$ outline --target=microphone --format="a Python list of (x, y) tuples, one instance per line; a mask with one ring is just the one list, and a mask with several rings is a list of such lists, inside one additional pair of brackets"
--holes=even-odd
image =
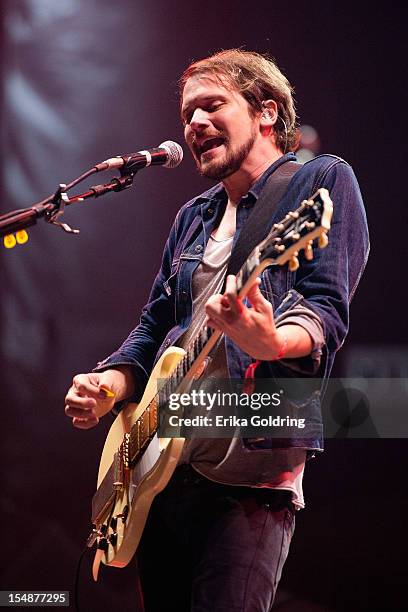
[(134, 153), (114, 157), (106, 160), (96, 165), (95, 168), (99, 171), (110, 169), (120, 168), (122, 174), (132, 174), (145, 167), (152, 165), (162, 165), (168, 168), (175, 168), (180, 164), (183, 158), (183, 150), (178, 143), (171, 141), (165, 141), (155, 148), (151, 148)]

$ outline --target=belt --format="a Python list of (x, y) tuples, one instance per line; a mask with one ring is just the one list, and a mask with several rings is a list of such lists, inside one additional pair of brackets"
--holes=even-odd
[(294, 512), (295, 508), (292, 502), (292, 492), (288, 490), (267, 488), (263, 487), (255, 487), (231, 485), (222, 483), (218, 483), (203, 476), (199, 473), (188, 463), (177, 466), (170, 483), (178, 487), (193, 487), (206, 486), (212, 489), (224, 489), (224, 493), (239, 498), (253, 496), (257, 502), (266, 506), (273, 511), (279, 511), (286, 508)]

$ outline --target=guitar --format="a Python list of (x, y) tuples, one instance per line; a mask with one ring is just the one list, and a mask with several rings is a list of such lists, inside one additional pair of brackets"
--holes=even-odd
[[(139, 404), (129, 403), (124, 407), (113, 423), (106, 439), (100, 462), (96, 492), (92, 502), (92, 515), (93, 529), (87, 543), (90, 548), (97, 542), (97, 549), (93, 565), (93, 578), (97, 580), (100, 563), (117, 567), (123, 567), (128, 564), (137, 549), (153, 499), (168, 483), (183, 452), (184, 438), (159, 438), (157, 434), (159, 422), (159, 408), (164, 407), (171, 393), (184, 393), (188, 388), (190, 383), (202, 373), (207, 357), (221, 336), (223, 332), (212, 330), (204, 324), (191, 340), (187, 348), (169, 347), (156, 363)], [(296, 210), (290, 212), (278, 223), (274, 224), (268, 235), (251, 253), (237, 275), (238, 296), (243, 299), (264, 269), (272, 265), (284, 265), (287, 261), (292, 272), (299, 267), (298, 255), (302, 249), (306, 259), (313, 259), (313, 241), (318, 238), (318, 248), (324, 248), (328, 242), (327, 233), (330, 228), (333, 207), (328, 191), (322, 187), (308, 200), (304, 200)]]

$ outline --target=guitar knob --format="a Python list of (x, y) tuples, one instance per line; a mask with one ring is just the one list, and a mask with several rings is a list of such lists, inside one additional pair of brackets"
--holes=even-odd
[(295, 255), (293, 255), (289, 262), (289, 264), (288, 266), (290, 271), (292, 272), (296, 271), (299, 267), (299, 261), (297, 256)]
[(318, 241), (319, 248), (325, 248), (328, 244), (328, 238), (326, 234), (327, 233), (324, 233), (320, 235)]
[(97, 546), (97, 548), (105, 552), (108, 550), (108, 541), (106, 537), (103, 537), (99, 539)]
[(117, 519), (116, 517), (112, 517), (110, 521), (110, 527), (111, 527), (113, 531), (115, 531), (117, 526)]
[(313, 241), (309, 241), (305, 249), (305, 258), (309, 261), (311, 261), (313, 258), (313, 249), (312, 247)]
[(117, 519), (121, 519), (124, 524), (126, 522), (129, 511), (129, 509), (128, 505), (125, 505), (122, 511), (122, 513), (117, 515), (116, 518)]
[(117, 532), (113, 533), (109, 536), (109, 541), (112, 546), (116, 546), (117, 542)]

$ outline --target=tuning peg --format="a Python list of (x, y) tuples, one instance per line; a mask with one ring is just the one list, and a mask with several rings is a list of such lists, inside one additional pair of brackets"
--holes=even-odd
[(290, 271), (292, 272), (296, 271), (299, 267), (299, 261), (297, 256), (296, 254), (291, 257), (291, 258), (288, 265)]
[(313, 250), (312, 246), (313, 242), (311, 239), (307, 244), (306, 248), (305, 249), (305, 258), (309, 261), (311, 261), (313, 258)]
[(318, 243), (319, 248), (325, 248), (328, 244), (328, 238), (325, 232), (319, 236)]

